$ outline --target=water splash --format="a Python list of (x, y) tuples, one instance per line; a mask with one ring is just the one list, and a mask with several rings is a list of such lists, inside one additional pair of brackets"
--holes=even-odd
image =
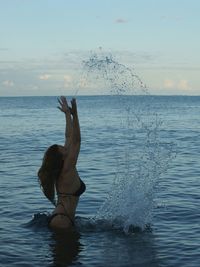
[(37, 213), (35, 214), (34, 214), (32, 218), (28, 223), (24, 224), (25, 227), (29, 228), (38, 229), (47, 228), (49, 219), (50, 218), (50, 214), (46, 213)]
[(139, 76), (132, 71), (132, 69), (116, 61), (111, 54), (105, 54), (103, 53), (99, 54), (93, 53), (88, 60), (83, 61), (83, 66), (86, 71), (87, 69), (85, 80), (89, 81), (90, 80), (102, 82), (109, 89), (109, 93), (116, 95), (129, 94), (135, 94), (139, 93), (140, 94), (149, 94), (145, 84), (142, 81)]
[[(118, 168), (112, 186), (106, 199), (93, 219), (95, 221), (103, 220), (114, 227), (121, 227), (127, 233), (133, 227), (138, 227), (144, 230), (152, 221), (153, 211), (155, 204), (155, 195), (161, 174), (167, 170), (169, 163), (174, 155), (173, 144), (165, 142), (161, 135), (162, 120), (152, 107), (152, 98), (147, 87), (140, 78), (132, 69), (118, 62), (109, 54), (98, 53), (100, 54), (93, 53), (88, 60), (83, 61), (83, 66), (86, 71), (87, 80), (99, 81), (109, 90), (108, 94), (118, 95), (119, 107), (123, 107), (122, 117), (123, 137), (124, 142), (122, 155), (117, 164)], [(130, 99), (125, 97), (127, 95), (136, 96)], [(136, 95), (142, 95), (139, 99)], [(134, 154), (137, 150), (137, 155)]]

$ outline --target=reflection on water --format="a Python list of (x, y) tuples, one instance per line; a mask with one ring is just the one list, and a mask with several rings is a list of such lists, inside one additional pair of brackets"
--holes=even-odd
[(79, 254), (83, 247), (80, 242), (80, 234), (77, 229), (73, 227), (68, 230), (64, 231), (54, 231), (48, 228), (49, 213), (37, 213), (33, 216), (32, 220), (25, 224), (24, 223), (24, 227), (25, 227), (33, 232), (35, 237), (38, 236), (38, 241), (43, 244), (44, 254), (48, 263), (48, 266), (70, 266), (76, 262), (78, 262)]
[(73, 262), (77, 262), (79, 253), (81, 251), (82, 247), (79, 240), (80, 238), (80, 234), (76, 231), (71, 231), (73, 230), (63, 233), (59, 233), (53, 232), (52, 235), (52, 243), (50, 243), (50, 249), (52, 256), (53, 266), (68, 266), (72, 264)]
[[(52, 233), (52, 241), (49, 245), (50, 249), (50, 254), (52, 258), (52, 262), (53, 266), (79, 266), (80, 262), (81, 262), (83, 266), (114, 266), (127, 267), (131, 266), (150, 267), (158, 267), (159, 265), (154, 244), (154, 238), (152, 233), (140, 233), (127, 236), (123, 233), (119, 233), (115, 231), (108, 232), (97, 232), (99, 233), (92, 232), (83, 234), (83, 239), (84, 245), (82, 244), (80, 235), (76, 232), (70, 232), (65, 235), (58, 233)], [(97, 264), (101, 263), (101, 265)]]
[(147, 267), (159, 267), (161, 262), (161, 261), (157, 255), (157, 248), (154, 234), (151, 228), (144, 231), (133, 231), (128, 234), (124, 234), (123, 230), (113, 228), (105, 222), (100, 221), (98, 222), (90, 219), (78, 217), (76, 219), (76, 226), (77, 227), (65, 232), (57, 232), (49, 230), (45, 223), (48, 219), (48, 216), (44, 214), (35, 214), (34, 218), (27, 224), (29, 230), (34, 231), (34, 235), (38, 234), (39, 238), (38, 241), (43, 244), (44, 255), (43, 255), (48, 263), (46, 266), (81, 266), (103, 266), (130, 267), (134, 266)]

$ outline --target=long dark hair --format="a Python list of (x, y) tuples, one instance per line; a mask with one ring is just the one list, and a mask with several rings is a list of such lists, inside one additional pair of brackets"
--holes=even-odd
[(39, 182), (45, 196), (55, 205), (55, 187), (61, 171), (62, 170), (63, 162), (62, 154), (60, 153), (58, 149), (58, 145), (54, 145), (50, 146), (45, 153), (44, 156), (42, 164), (38, 172)]

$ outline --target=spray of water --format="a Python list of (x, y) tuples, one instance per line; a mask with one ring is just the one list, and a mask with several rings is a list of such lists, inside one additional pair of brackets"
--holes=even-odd
[[(174, 145), (163, 142), (160, 136), (160, 130), (162, 125), (162, 121), (151, 106), (152, 98), (146, 86), (135, 72), (130, 68), (116, 61), (111, 55), (100, 53), (93, 53), (89, 59), (83, 62), (83, 66), (86, 72), (85, 80), (98, 80), (109, 90), (109, 94), (118, 95), (119, 107), (125, 107), (126, 113), (122, 112), (123, 132), (123, 138), (124, 142), (121, 157), (117, 163), (118, 168), (116, 172), (112, 186), (106, 199), (100, 208), (93, 220), (96, 221), (103, 220), (114, 227), (121, 228), (127, 233), (133, 226), (145, 229), (152, 221), (153, 209), (155, 205), (154, 199), (160, 176), (167, 168), (173, 153), (172, 149)], [(131, 98), (124, 97), (131, 94)]]
[(116, 61), (111, 54), (95, 54), (94, 52), (88, 60), (83, 61), (83, 65), (87, 72), (87, 79), (92, 77), (96, 79), (101, 80), (105, 83), (106, 87), (109, 88), (109, 93), (116, 95), (129, 94), (137, 94), (136, 88), (140, 87), (139, 88), (138, 93), (141, 94), (149, 94), (145, 84), (142, 81), (139, 76), (134, 73), (130, 68)]

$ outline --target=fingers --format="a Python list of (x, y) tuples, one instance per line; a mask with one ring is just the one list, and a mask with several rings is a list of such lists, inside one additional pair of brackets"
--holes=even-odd
[(61, 98), (57, 98), (58, 102), (60, 106), (57, 106), (57, 108), (61, 111), (65, 113), (69, 112), (69, 109), (66, 98), (63, 96), (59, 97)]
[(62, 103), (60, 99), (58, 97), (57, 100), (62, 107)]
[(60, 105), (61, 106), (57, 106), (58, 109), (65, 113), (69, 111), (70, 111), (71, 114), (73, 115), (73, 114), (76, 110), (76, 100), (75, 98), (71, 98), (73, 99), (69, 102), (71, 102), (71, 107), (68, 105), (67, 100), (64, 96), (59, 97), (61, 98), (57, 98), (57, 100)]
[(61, 98), (57, 98), (58, 101), (62, 108), (63, 107), (65, 107), (63, 106), (68, 107), (67, 99), (63, 96), (59, 97)]
[(71, 103), (72, 107), (75, 106), (76, 106), (76, 99), (74, 98), (72, 98)]
[(57, 106), (57, 107), (60, 111), (64, 112), (61, 107)]
[(60, 105), (64, 105), (68, 106), (67, 99), (63, 96), (61, 96), (61, 97), (57, 99)]
[(60, 98), (63, 104), (64, 104), (68, 105), (67, 100), (64, 96), (61, 96)]

